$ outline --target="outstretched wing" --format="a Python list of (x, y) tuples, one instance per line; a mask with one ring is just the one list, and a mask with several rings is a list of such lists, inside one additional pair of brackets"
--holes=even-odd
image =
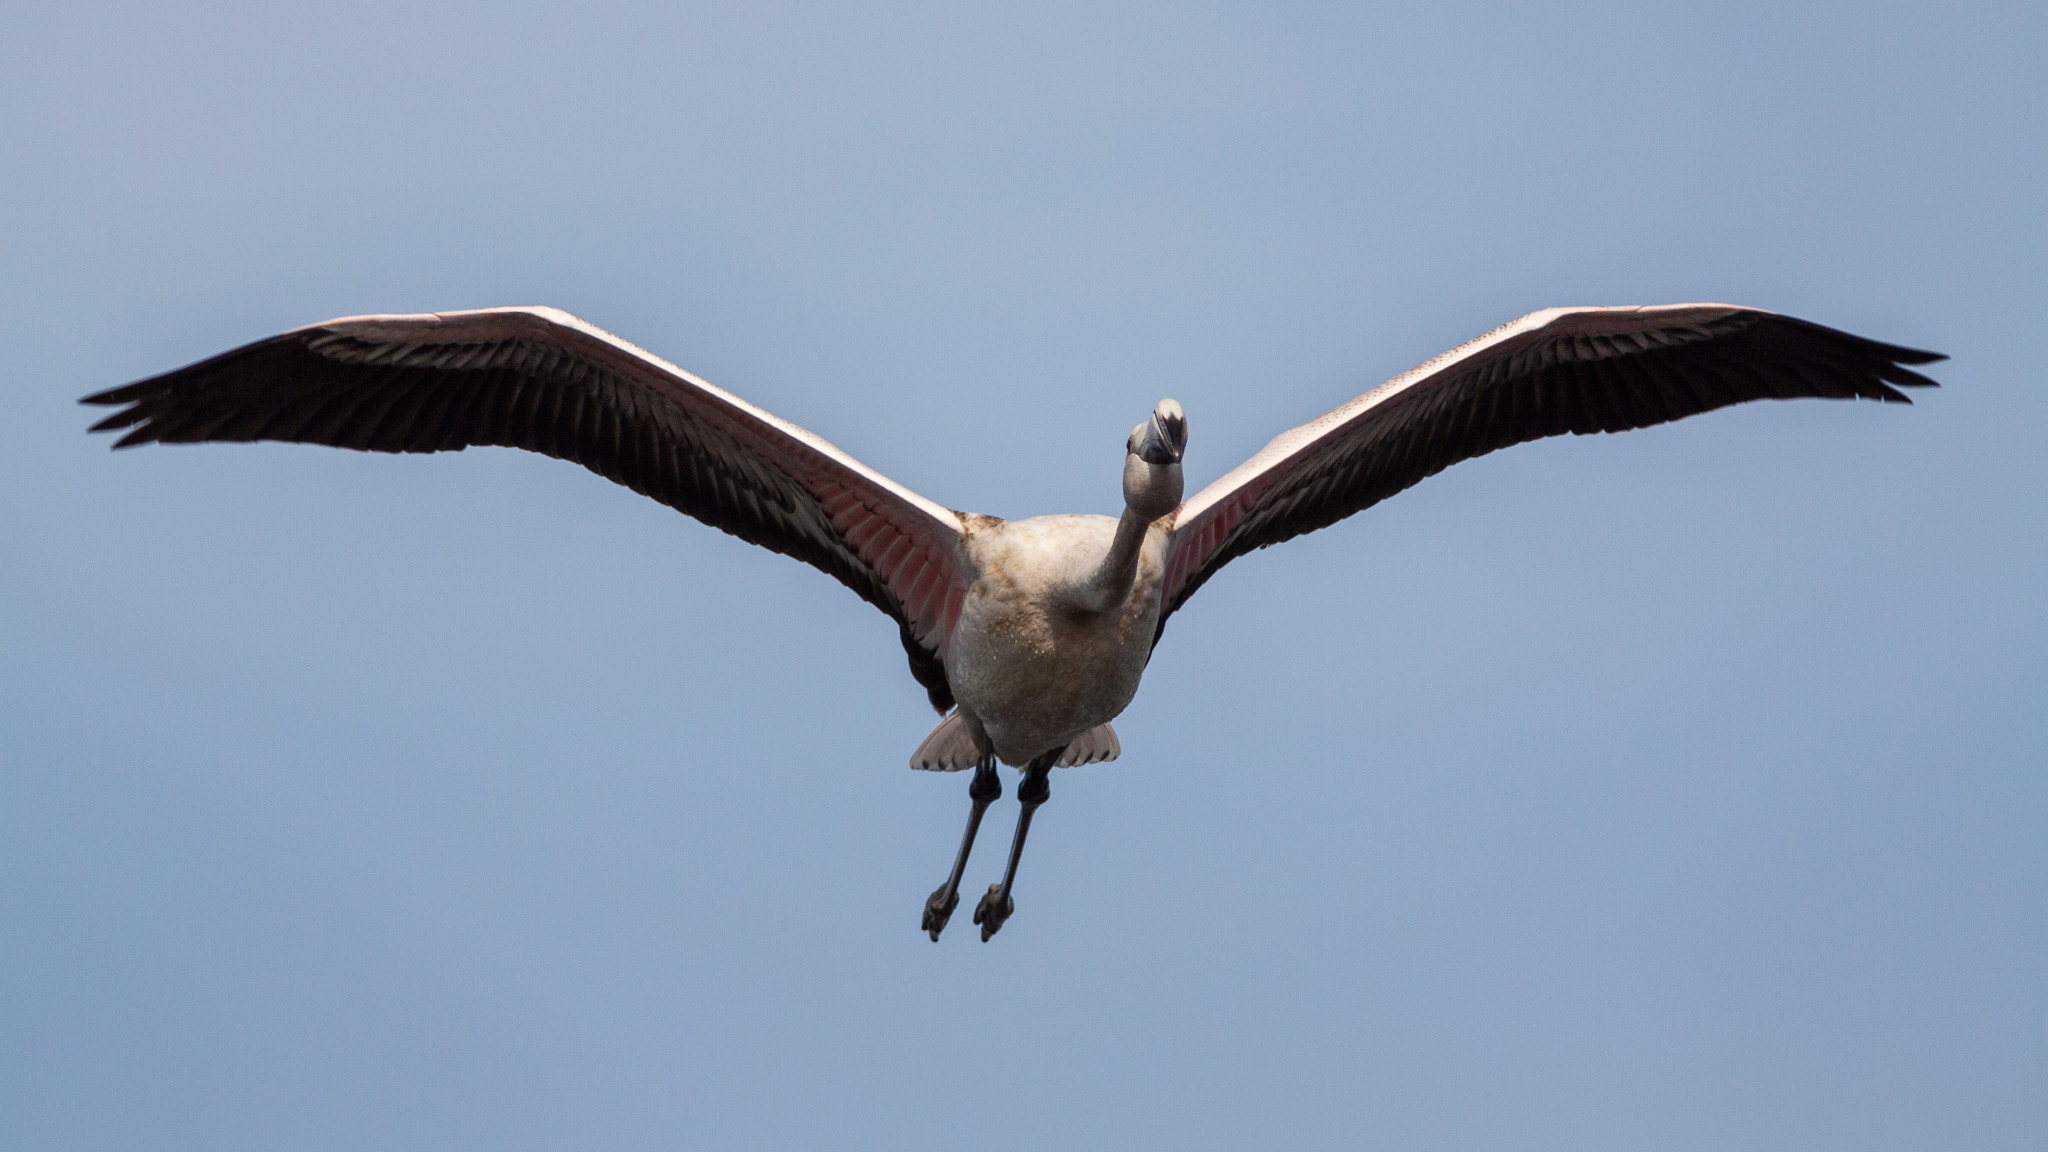
[(953, 704), (941, 660), (964, 597), (957, 514), (888, 480), (825, 441), (567, 313), (548, 308), (504, 308), (439, 314), (354, 316), (296, 329), (179, 370), (83, 398), (82, 403), (125, 406), (92, 430), (129, 429), (114, 447), (156, 442), (279, 440), (388, 452), (435, 452), (484, 445), (511, 446), (570, 460), (737, 537), (817, 566), (896, 619), (914, 674), (942, 713)]
[(1748, 400), (1818, 397), (1911, 403), (1895, 386), (1934, 386), (1934, 382), (1904, 367), (1945, 359), (1939, 354), (1879, 343), (1772, 312), (1717, 303), (1649, 307), (1561, 308), (1534, 312), (1412, 369), (1329, 413), (1276, 437), (1258, 454), (1197, 494), (1177, 511), (1159, 625), (1223, 565), (1243, 554), (1337, 522), (1458, 462), (1521, 442), (1566, 433), (1614, 432), (1650, 426)]

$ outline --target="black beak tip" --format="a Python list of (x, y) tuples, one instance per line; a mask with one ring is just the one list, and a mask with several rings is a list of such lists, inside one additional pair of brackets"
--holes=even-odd
[(1134, 430), (1128, 448), (1150, 465), (1161, 466), (1177, 463), (1181, 460), (1187, 441), (1187, 426), (1184, 414), (1176, 403), (1170, 400), (1161, 402), (1147, 423), (1141, 424)]

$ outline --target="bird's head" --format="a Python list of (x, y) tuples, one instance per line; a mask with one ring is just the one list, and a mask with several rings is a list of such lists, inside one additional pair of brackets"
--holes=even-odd
[(1187, 427), (1185, 414), (1178, 402), (1169, 398), (1160, 401), (1148, 421), (1135, 427), (1127, 444), (1127, 451), (1152, 465), (1176, 464), (1181, 460), (1187, 442)]
[(1183, 490), (1181, 461), (1187, 443), (1187, 424), (1185, 414), (1178, 401), (1163, 398), (1156, 407), (1149, 420), (1134, 429), (1127, 443), (1124, 488), (1127, 505), (1150, 520), (1165, 515), (1179, 505)]

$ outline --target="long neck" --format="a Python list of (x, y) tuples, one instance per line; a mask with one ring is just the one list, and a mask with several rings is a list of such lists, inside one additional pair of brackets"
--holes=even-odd
[(1121, 517), (1111, 546), (1104, 558), (1077, 591), (1078, 606), (1087, 611), (1104, 612), (1120, 606), (1127, 599), (1134, 584), (1140, 550), (1151, 521), (1137, 509), (1127, 506)]

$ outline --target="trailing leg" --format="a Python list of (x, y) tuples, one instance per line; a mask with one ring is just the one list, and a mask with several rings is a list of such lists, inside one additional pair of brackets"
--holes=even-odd
[(970, 785), (971, 812), (952, 871), (947, 881), (931, 894), (924, 909), (923, 929), (928, 932), (932, 941), (936, 942), (958, 903), (958, 888), (981, 821), (988, 806), (1002, 794), (993, 753), (985, 753), (976, 766)]
[(1039, 756), (1027, 768), (1018, 788), (1021, 810), (1003, 879), (999, 884), (992, 884), (978, 904), (974, 914), (974, 923), (981, 925), (984, 943), (993, 936), (1015, 910), (1011, 891), (1033, 814), (1049, 797), (1049, 771), (1065, 751), (1063, 747)]

